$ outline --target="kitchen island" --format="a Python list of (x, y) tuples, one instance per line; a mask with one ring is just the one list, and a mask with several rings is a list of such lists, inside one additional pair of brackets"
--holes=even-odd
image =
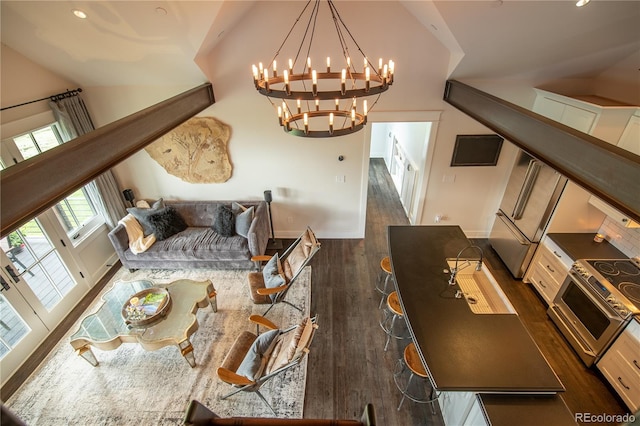
[[(538, 410), (547, 410), (550, 403), (560, 406), (558, 424), (576, 424), (557, 393), (566, 390), (516, 314), (474, 314), (464, 299), (454, 297), (459, 285), (449, 285), (450, 274), (447, 259), (455, 259), (459, 252), (471, 244), (458, 226), (389, 226), (388, 231), (389, 252), (399, 297), (411, 334), (423, 363), (435, 388), (445, 398), (469, 400), (467, 412), (455, 421), (462, 421), (475, 401), (482, 407), (481, 394), (497, 394), (491, 398), (492, 412), (498, 412), (500, 394), (505, 394), (505, 408), (508, 403), (507, 394), (545, 395), (540, 405), (530, 401), (522, 406), (532, 415)], [(468, 250), (463, 258), (477, 256), (476, 251)], [(448, 416), (443, 409), (445, 422)], [(439, 401), (442, 406), (447, 401)]]

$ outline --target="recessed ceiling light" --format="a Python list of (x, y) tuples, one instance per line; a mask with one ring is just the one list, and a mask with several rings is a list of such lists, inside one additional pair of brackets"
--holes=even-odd
[(161, 7), (156, 7), (155, 11), (158, 15), (165, 16), (167, 15), (167, 10)]
[(580, 7), (584, 6), (590, 2), (590, 0), (579, 0), (576, 2), (576, 6), (579, 7)]
[(87, 14), (81, 10), (79, 9), (75, 9), (72, 11), (75, 16), (81, 19), (85, 19), (87, 18)]

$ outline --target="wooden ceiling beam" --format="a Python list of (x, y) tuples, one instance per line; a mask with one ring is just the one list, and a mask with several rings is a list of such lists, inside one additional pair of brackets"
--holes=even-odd
[(40, 213), (51, 207), (68, 195), (146, 146), (215, 102), (212, 85), (207, 83), (83, 135), (55, 148), (10, 167), (0, 172), (0, 203), (1, 233), (2, 237)]
[(590, 135), (586, 134), (455, 80), (448, 80), (445, 87), (444, 100), (550, 166), (571, 180), (636, 221), (640, 223), (640, 156), (634, 154)]

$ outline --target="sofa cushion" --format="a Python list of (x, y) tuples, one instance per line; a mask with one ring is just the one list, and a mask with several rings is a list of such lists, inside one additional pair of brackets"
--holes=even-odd
[(128, 213), (132, 214), (138, 221), (143, 228), (144, 236), (147, 236), (153, 233), (153, 229), (151, 225), (148, 220), (149, 216), (155, 213), (159, 210), (165, 207), (163, 198), (160, 198), (152, 204), (150, 208), (146, 208), (132, 207), (126, 209)]
[(154, 213), (148, 216), (147, 219), (152, 228), (157, 241), (162, 241), (173, 235), (183, 231), (188, 227), (180, 215), (171, 205), (158, 210)]
[(260, 378), (280, 331), (278, 328), (264, 333), (258, 336), (246, 354), (236, 373), (254, 381)]
[(223, 236), (228, 237), (235, 235), (235, 217), (230, 207), (225, 205), (219, 205), (216, 210), (216, 211), (212, 228), (218, 233)]
[(187, 229), (162, 241), (157, 241), (146, 251), (135, 256), (128, 249), (124, 254), (127, 259), (136, 260), (158, 260), (181, 261), (203, 260), (218, 261), (236, 261), (249, 259), (251, 255), (248, 244), (248, 240), (237, 235), (233, 237), (223, 237), (209, 227), (188, 227)]

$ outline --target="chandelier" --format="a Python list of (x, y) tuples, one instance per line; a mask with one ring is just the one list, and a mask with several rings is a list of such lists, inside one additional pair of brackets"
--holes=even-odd
[[(311, 51), (321, 0), (309, 0), (296, 20), (272, 60), (265, 67), (261, 61), (258, 66), (252, 65), (254, 84), (258, 92), (267, 97), (277, 111), (279, 125), (288, 133), (296, 136), (317, 138), (341, 136), (356, 132), (362, 129), (366, 123), (369, 109), (373, 107), (378, 100), (381, 93), (385, 92), (393, 84), (395, 67), (392, 59), (385, 63), (380, 58), (376, 67), (364, 53), (341, 18), (332, 0), (326, 0), (335, 28), (342, 57), (340, 66), (333, 68), (331, 58), (326, 56), (326, 69), (323, 58), (321, 67), (312, 62)], [(288, 60), (280, 73), (278, 67), (278, 58), (294, 29), (305, 13), (309, 14), (304, 35), (297, 49), (295, 58)], [(361, 57), (353, 61), (350, 53), (350, 47), (354, 47)], [(365, 98), (378, 95), (370, 106)], [(306, 46), (306, 55), (300, 55)]]

